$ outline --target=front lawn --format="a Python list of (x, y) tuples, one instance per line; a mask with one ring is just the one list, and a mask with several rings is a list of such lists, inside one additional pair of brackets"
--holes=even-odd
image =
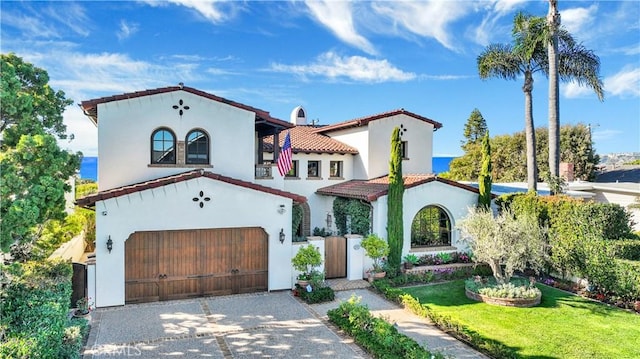
[(464, 279), (445, 283), (402, 289), (407, 293), (415, 297), (436, 313), (447, 316), (486, 338), (497, 341), (515, 350), (521, 358), (640, 358), (640, 315), (602, 304), (543, 285), (538, 286), (542, 292), (542, 300), (539, 306), (528, 308), (516, 308), (495, 306), (473, 301), (465, 296)]

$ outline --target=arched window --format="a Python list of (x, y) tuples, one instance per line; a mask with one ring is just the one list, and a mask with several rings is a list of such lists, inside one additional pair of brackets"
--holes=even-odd
[(423, 208), (417, 213), (413, 220), (411, 228), (411, 247), (451, 246), (451, 222), (447, 213), (441, 208), (437, 206), (431, 205)]
[(209, 138), (207, 134), (201, 130), (193, 130), (187, 134), (186, 139), (186, 164), (209, 164)]
[(176, 164), (175, 146), (176, 144), (175, 136), (171, 130), (167, 128), (160, 128), (153, 132), (151, 139), (151, 164)]

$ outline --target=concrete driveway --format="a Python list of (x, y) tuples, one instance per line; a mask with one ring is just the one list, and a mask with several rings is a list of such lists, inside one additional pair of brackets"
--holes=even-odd
[(293, 358), (313, 358), (322, 357), (345, 358), (368, 358), (370, 357), (348, 339), (340, 337), (330, 329), (317, 313), (291, 296), (289, 292), (274, 292), (183, 300), (166, 302), (129, 305), (122, 307), (97, 309), (92, 315), (92, 326), (83, 358), (109, 358), (118, 357), (161, 358), (167, 356), (174, 356), (182, 358)]

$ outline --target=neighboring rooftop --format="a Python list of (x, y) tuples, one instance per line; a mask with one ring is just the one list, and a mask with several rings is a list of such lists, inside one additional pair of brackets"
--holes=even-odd
[(624, 165), (616, 167), (610, 170), (606, 170), (596, 175), (595, 182), (602, 183), (609, 182), (607, 183), (626, 182), (640, 184), (640, 166), (636, 165)]

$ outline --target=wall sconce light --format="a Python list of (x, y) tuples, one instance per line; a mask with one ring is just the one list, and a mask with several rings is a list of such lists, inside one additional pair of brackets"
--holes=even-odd
[(106, 210), (104, 211), (103, 211), (100, 213), (104, 216), (108, 216), (106, 215), (108, 214)]
[(282, 244), (284, 242), (285, 238), (285, 234), (283, 229), (281, 227), (281, 230), (279, 234), (279, 240), (281, 243)]
[(110, 234), (106, 243), (107, 248), (109, 253), (112, 251), (113, 247), (113, 242), (110, 236)]
[(283, 214), (285, 211), (285, 206), (284, 204), (280, 204), (278, 209), (278, 213)]
[(333, 219), (331, 213), (332, 212), (327, 212), (326, 221), (327, 229), (331, 229), (332, 223), (333, 223)]

